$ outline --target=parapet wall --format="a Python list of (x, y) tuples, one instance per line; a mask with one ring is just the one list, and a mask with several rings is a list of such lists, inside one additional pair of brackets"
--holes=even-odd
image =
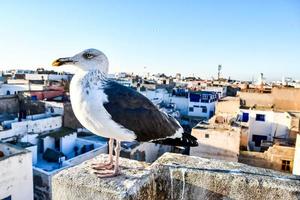
[(16, 95), (12, 95), (2, 96), (0, 94), (0, 114), (6, 113), (7, 114), (17, 114), (19, 111), (19, 103), (18, 99)]
[(112, 178), (100, 179), (91, 171), (91, 164), (97, 161), (103, 161), (107, 159), (107, 155), (101, 155), (93, 159), (71, 168), (65, 170), (54, 176), (52, 184), (53, 188), (53, 199), (72, 199), (76, 200), (91, 199), (141, 199), (146, 200), (169, 199), (273, 199), (283, 199), (287, 200), (300, 198), (300, 178), (298, 177), (266, 169), (251, 167), (240, 163), (215, 160), (169, 153), (165, 153), (163, 156), (151, 165), (141, 162), (125, 159), (121, 159), (122, 175)]

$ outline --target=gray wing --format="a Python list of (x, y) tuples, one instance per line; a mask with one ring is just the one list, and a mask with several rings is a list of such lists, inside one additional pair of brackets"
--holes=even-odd
[(181, 128), (173, 117), (167, 115), (159, 111), (157, 107), (148, 99), (141, 94), (134, 90), (130, 88), (124, 86), (112, 80), (108, 80), (105, 85), (104, 92), (108, 98), (108, 102), (104, 103), (105, 108), (111, 116), (114, 121), (126, 128), (134, 132), (137, 136), (136, 141), (148, 141), (166, 137), (174, 135), (177, 130)]

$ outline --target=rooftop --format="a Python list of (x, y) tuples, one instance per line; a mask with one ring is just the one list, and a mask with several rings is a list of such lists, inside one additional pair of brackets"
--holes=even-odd
[(47, 137), (60, 138), (64, 137), (73, 133), (77, 131), (75, 130), (70, 128), (64, 127), (59, 128), (61, 129), (51, 131), (47, 133), (39, 135), (38, 138), (45, 138)]
[(30, 152), (29, 151), (20, 147), (16, 146), (11, 144), (5, 143), (0, 142), (0, 161), (3, 160), (4, 160), (12, 156), (21, 154), (26, 153)]

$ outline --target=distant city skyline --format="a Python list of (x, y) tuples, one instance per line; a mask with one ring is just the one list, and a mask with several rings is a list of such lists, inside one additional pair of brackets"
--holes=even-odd
[[(0, 3), (0, 23), (2, 27), (0, 31), (1, 42), (0, 49), (0, 70), (19, 68), (34, 69), (40, 67), (51, 69), (50, 64), (56, 57), (70, 56), (84, 49), (91, 48), (96, 48), (104, 52), (110, 60), (110, 72), (161, 73), (173, 75), (180, 73), (184, 76), (194, 75), (203, 78), (217, 77), (218, 64), (223, 65), (221, 76), (225, 78), (252, 80), (257, 78), (262, 71), (268, 80), (280, 79), (284, 76), (300, 80), (300, 2), (295, 0), (279, 1), (281, 0), (253, 1), (191, 1), (183, 2), (178, 0), (170, 1), (140, 1), (88, 1), (90, 2), (60, 1), (17, 1), (11, 2), (7, 1)], [(66, 66), (60, 70), (71, 71)]]

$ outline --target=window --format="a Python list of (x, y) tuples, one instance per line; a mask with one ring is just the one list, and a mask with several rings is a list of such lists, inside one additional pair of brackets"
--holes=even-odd
[(190, 102), (199, 102), (200, 99), (200, 95), (198, 94), (190, 93)]
[(242, 122), (248, 122), (249, 120), (249, 113), (243, 113), (242, 116)]
[(201, 106), (202, 110), (202, 113), (207, 113), (207, 107), (205, 106)]
[(205, 134), (205, 138), (209, 138), (209, 134)]
[(189, 107), (189, 112), (193, 112), (194, 110), (194, 108), (193, 107)]
[(290, 171), (290, 161), (288, 160), (282, 160), (282, 170), (285, 171)]
[(55, 138), (55, 148), (56, 150), (60, 150), (60, 138)]
[(252, 135), (252, 141), (255, 142), (255, 146), (257, 147), (261, 147), (261, 141), (263, 140), (267, 140), (267, 136), (257, 135)]
[(256, 121), (265, 121), (265, 115), (263, 114), (256, 114)]

